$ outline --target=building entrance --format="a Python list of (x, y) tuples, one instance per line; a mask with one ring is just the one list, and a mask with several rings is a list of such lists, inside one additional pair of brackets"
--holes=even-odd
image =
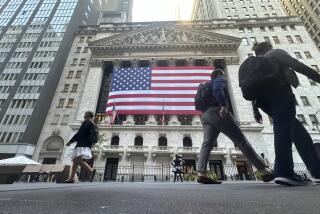
[(223, 180), (225, 179), (223, 167), (223, 164), (221, 160), (210, 160), (209, 163), (209, 167), (210, 171), (212, 171), (217, 175), (219, 180)]
[(105, 181), (115, 181), (117, 177), (118, 166), (119, 158), (107, 158), (106, 162), (104, 178)]

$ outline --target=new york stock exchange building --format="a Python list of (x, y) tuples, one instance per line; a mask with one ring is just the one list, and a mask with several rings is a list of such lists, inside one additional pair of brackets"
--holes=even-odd
[[(85, 111), (90, 110), (96, 113), (95, 122), (99, 125), (100, 141), (91, 149), (95, 157), (91, 162), (98, 171), (101, 180), (169, 180), (172, 175), (170, 164), (175, 154), (180, 154), (185, 161), (185, 173), (195, 170), (203, 138), (203, 132), (199, 112), (195, 112), (193, 100), (198, 84), (208, 79), (213, 68), (225, 69), (232, 106), (232, 111), (242, 130), (253, 146), (258, 154), (263, 153), (272, 164), (274, 157), (273, 134), (272, 121), (263, 114), (264, 125), (257, 124), (254, 120), (250, 102), (243, 99), (238, 83), (238, 71), (240, 63), (252, 54), (251, 47), (243, 41), (240, 29), (244, 26), (250, 26), (254, 29), (264, 25), (280, 26), (285, 25), (295, 25), (297, 31), (304, 26), (294, 18), (287, 17), (280, 19), (258, 19), (250, 21), (218, 20), (179, 22), (111, 23), (102, 23), (98, 25), (83, 27), (77, 32), (54, 98), (36, 149), (34, 157), (41, 162), (53, 159), (60, 163), (71, 163), (72, 148), (64, 146), (75, 132), (79, 129)], [(245, 157), (225, 135), (221, 134), (216, 146), (212, 148), (208, 169), (215, 172), (220, 179), (254, 179), (254, 169)], [(294, 163), (302, 162), (293, 148)], [(314, 138), (318, 133), (308, 126), (308, 130)], [(66, 85), (71, 86), (73, 90), (66, 92)]]

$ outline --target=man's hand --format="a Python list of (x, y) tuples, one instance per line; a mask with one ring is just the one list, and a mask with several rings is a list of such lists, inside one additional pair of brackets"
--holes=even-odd
[(71, 142), (69, 142), (65, 145), (68, 146), (69, 146), (73, 143)]
[(262, 124), (262, 116), (257, 108), (256, 110), (254, 110), (253, 114), (254, 112), (254, 118), (256, 122)]
[(222, 107), (221, 108), (219, 112), (220, 119), (221, 118), (222, 118), (226, 116), (228, 112), (226, 107), (224, 106)]

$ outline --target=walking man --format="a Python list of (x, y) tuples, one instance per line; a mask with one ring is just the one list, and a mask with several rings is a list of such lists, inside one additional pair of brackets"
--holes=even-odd
[[(210, 154), (213, 147), (217, 146), (217, 139), (221, 131), (222, 132), (233, 141), (233, 142), (259, 171), (261, 173), (263, 181), (268, 182), (274, 179), (272, 171), (268, 170), (264, 162), (255, 151), (246, 138), (237, 124), (229, 110), (231, 109), (229, 96), (226, 83), (226, 79), (224, 77), (224, 71), (221, 69), (216, 69), (212, 72), (211, 79), (211, 89), (210, 87), (211, 93), (210, 101), (207, 102), (208, 106), (203, 112), (201, 119), (203, 127), (203, 141), (197, 165), (198, 177), (197, 182), (204, 184), (220, 184), (222, 181), (216, 181), (208, 177), (207, 166)], [(195, 100), (196, 106), (197, 109), (197, 100)]]
[(92, 143), (91, 141), (92, 137), (90, 136), (93, 132), (91, 131), (94, 130), (96, 125), (95, 125), (93, 121), (94, 113), (90, 111), (86, 111), (84, 117), (84, 121), (81, 125), (80, 129), (78, 131), (70, 140), (66, 145), (69, 146), (74, 142), (78, 142), (77, 143), (72, 155), (72, 164), (71, 173), (69, 177), (70, 178), (63, 182), (66, 183), (73, 183), (75, 182), (75, 178), (76, 172), (79, 166), (83, 169), (87, 170), (87, 171), (91, 172), (90, 182), (92, 182), (95, 175), (96, 170), (89, 166), (83, 159), (90, 159), (92, 158), (91, 149), (93, 141)]
[(260, 108), (273, 119), (273, 120), (275, 155), (275, 165), (274, 169), (275, 179), (275, 183), (288, 186), (307, 185), (312, 184), (311, 180), (295, 174), (294, 169), (292, 153), (292, 143), (293, 141), (297, 149), (297, 150), (309, 171), (310, 171), (316, 182), (320, 182), (320, 161), (316, 154), (315, 148), (311, 137), (300, 121), (296, 117), (296, 109), (295, 98), (291, 86), (297, 87), (299, 83), (298, 79), (294, 71), (298, 72), (304, 75), (318, 83), (320, 83), (320, 76), (316, 71), (293, 58), (285, 51), (280, 49), (273, 49), (272, 45), (266, 42), (254, 44), (253, 49), (257, 57), (265, 57), (271, 59), (271, 61), (278, 65), (280, 75), (283, 77), (277, 86), (266, 88), (256, 99), (253, 103), (254, 115), (255, 120), (260, 123), (262, 122), (262, 117), (258, 109)]

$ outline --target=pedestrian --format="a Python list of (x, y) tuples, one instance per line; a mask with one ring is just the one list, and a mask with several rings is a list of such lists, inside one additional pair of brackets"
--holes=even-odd
[(177, 179), (177, 175), (179, 175), (180, 181), (183, 182), (183, 180), (182, 176), (183, 172), (182, 167), (184, 162), (181, 156), (177, 154), (176, 154), (174, 159), (171, 161), (171, 165), (173, 166), (174, 178), (174, 183)]
[(268, 169), (270, 167), (270, 163), (268, 159), (266, 158), (264, 153), (262, 153), (260, 154)]
[[(274, 169), (275, 179), (275, 183), (282, 185), (292, 186), (309, 185), (313, 183), (310, 179), (297, 175), (294, 171), (292, 152), (292, 142), (294, 142), (296, 148), (304, 163), (315, 179), (314, 181), (320, 183), (320, 161), (316, 154), (312, 139), (306, 129), (296, 117), (296, 100), (292, 90), (291, 86), (296, 87), (300, 84), (295, 71), (304, 75), (320, 84), (320, 76), (316, 71), (293, 58), (285, 51), (280, 49), (274, 49), (270, 43), (266, 42), (254, 44), (253, 49), (257, 57), (261, 60), (269, 60), (269, 65), (265, 66), (273, 69), (268, 72), (269, 77), (275, 76), (273, 83), (268, 85), (255, 95), (255, 99), (252, 101), (254, 117), (258, 123), (262, 123), (262, 117), (258, 108), (261, 109), (272, 118), (273, 122), (274, 137), (275, 157), (275, 164)], [(239, 75), (241, 70), (240, 66)]]
[(91, 130), (95, 130), (96, 126), (93, 121), (94, 115), (94, 113), (90, 111), (86, 111), (84, 115), (84, 120), (79, 130), (78, 131), (70, 140), (66, 145), (69, 146), (74, 142), (78, 142), (77, 143), (72, 155), (72, 162), (71, 173), (68, 179), (62, 183), (74, 183), (75, 181), (75, 177), (78, 167), (79, 166), (89, 172), (91, 172), (90, 181), (91, 182), (92, 182), (95, 175), (96, 170), (89, 166), (88, 163), (83, 160), (84, 159), (92, 159), (91, 148), (93, 144), (92, 140), (92, 136), (89, 136), (94, 132)]
[[(230, 111), (231, 109), (230, 99), (225, 78), (224, 77), (224, 71), (221, 69), (216, 69), (212, 72), (211, 81), (200, 84), (195, 100), (196, 109), (202, 111), (201, 120), (203, 127), (203, 143), (200, 152), (199, 159), (197, 165), (198, 177), (197, 182), (204, 184), (221, 184), (221, 181), (217, 181), (209, 178), (207, 171), (207, 165), (212, 148), (217, 146), (217, 139), (220, 133), (221, 132), (231, 139), (236, 147), (238, 147), (242, 152), (257, 169), (262, 176), (263, 181), (268, 182), (273, 180), (273, 172), (267, 169), (266, 165), (253, 148), (245, 137), (237, 123), (234, 119)], [(200, 88), (203, 88), (203, 91), (207, 91), (206, 95), (202, 95)], [(201, 100), (205, 100), (205, 102), (199, 101)], [(203, 98), (197, 98), (203, 96)]]

